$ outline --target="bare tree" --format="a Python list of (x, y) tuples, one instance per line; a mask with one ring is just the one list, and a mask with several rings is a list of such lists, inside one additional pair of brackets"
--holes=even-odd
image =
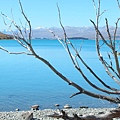
[[(18, 52), (11, 52), (1, 46), (0, 49), (11, 54), (24, 54), (35, 57), (36, 58), (41, 61), (49, 67), (53, 72), (70, 85), (74, 87), (78, 90), (78, 92), (70, 96), (72, 97), (79, 94), (85, 94), (92, 97), (109, 101), (115, 103), (120, 103), (120, 101), (119, 97), (113, 96), (111, 95), (120, 95), (120, 90), (111, 86), (107, 84), (106, 84), (105, 80), (101, 79), (84, 60), (81, 55), (81, 50), (77, 50), (75, 47), (68, 38), (64, 27), (61, 20), (60, 10), (58, 6), (59, 5), (57, 5), (59, 16), (59, 21), (64, 34), (64, 39), (60, 39), (53, 31), (49, 30), (58, 40), (63, 46), (68, 53), (71, 60), (75, 68), (89, 85), (95, 89), (102, 92), (99, 94), (89, 91), (85, 89), (85, 85), (83, 88), (82, 86), (77, 84), (73, 81), (69, 79), (61, 73), (48, 61), (39, 54), (37, 54), (33, 47), (31, 42), (32, 40), (32, 29), (30, 20), (29, 20), (25, 14), (20, 0), (19, 0), (20, 8), (21, 8), (21, 12), (26, 21), (29, 28), (29, 32), (28, 30), (27, 32), (26, 27), (24, 27), (21, 22), (21, 25), (17, 25), (13, 18), (12, 21), (8, 16), (2, 13), (1, 13), (5, 23), (5, 18), (12, 22), (11, 23), (9, 27), (11, 27), (11, 25), (13, 25), (17, 28), (18, 32), (16, 33), (13, 32), (14, 39), (23, 47), (28, 51)], [(109, 40), (106, 40), (102, 34), (99, 29), (99, 20), (102, 15), (105, 11), (104, 10), (101, 14), (100, 9), (100, 0), (98, 0), (98, 8), (96, 5), (94, 0), (93, 0), (94, 6), (96, 10), (96, 23), (92, 20), (90, 20), (94, 26), (96, 33), (96, 39), (95, 37), (96, 43), (96, 48), (99, 59), (104, 67), (107, 74), (116, 82), (120, 85), (120, 69), (119, 58), (118, 58), (120, 47), (116, 42), (116, 36), (118, 27), (118, 23), (120, 19), (119, 17), (118, 20), (117, 19), (113, 38), (109, 30), (109, 26), (107, 18), (105, 19), (106, 23), (106, 31), (108, 35)], [(103, 120), (109, 119), (110, 120), (113, 118), (118, 117), (120, 116), (120, 110), (114, 110), (103, 116), (90, 116), (82, 117), (75, 115), (72, 118), (67, 115), (64, 111), (60, 111), (62, 112), (62, 117), (60, 114), (59, 118), (67, 119), (71, 120), (75, 119), (76, 120), (83, 120), (81, 119), (88, 120), (100, 119)], [(88, 77), (83, 71), (79, 63), (82, 63), (86, 68), (86, 70), (90, 71), (90, 75), (91, 73), (97, 81), (101, 83), (104, 87), (105, 88), (102, 88), (92, 82)], [(102, 55), (101, 48), (105, 45), (111, 50), (107, 52), (108, 58), (108, 60), (104, 59), (104, 56)], [(118, 6), (120, 6), (118, 0), (117, 0)], [(102, 40), (102, 44), (101, 45), (100, 39)], [(81, 48), (79, 49), (82, 49), (82, 45)], [(110, 95), (112, 96), (107, 96)]]

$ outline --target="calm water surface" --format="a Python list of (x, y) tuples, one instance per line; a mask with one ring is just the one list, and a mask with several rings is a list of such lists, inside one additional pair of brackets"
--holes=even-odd
[[(31, 56), (23, 55), (11, 55), (2, 51), (0, 51), (0, 111), (13, 111), (17, 108), (21, 109), (22, 110), (29, 110), (31, 105), (35, 104), (39, 104), (41, 109), (50, 108), (54, 108), (54, 104), (58, 103), (62, 106), (61, 107), (65, 105), (65, 104), (69, 104), (73, 107), (87, 106), (90, 107), (111, 107), (115, 106), (114, 104), (104, 101), (89, 97), (85, 95), (79, 95), (72, 98), (69, 98), (70, 96), (78, 91), (74, 88), (70, 86), (61, 79), (55, 74), (43, 63), (35, 58)], [(58, 70), (64, 75), (68, 77), (71, 80), (81, 85), (81, 86), (85, 86), (86, 90), (95, 91), (95, 90), (90, 87), (84, 80), (79, 73), (75, 70), (73, 65), (67, 53), (57, 40), (34, 40), (33, 43), (34, 48), (37, 53), (41, 56), (45, 58)], [(114, 87), (118, 87), (105, 73), (103, 67), (100, 63), (98, 59), (97, 54), (95, 50), (95, 42), (92, 40), (88, 40), (90, 41), (85, 40), (83, 45), (82, 46), (81, 54), (85, 61), (86, 62), (91, 66), (96, 73), (110, 85), (113, 85)], [(25, 50), (16, 42), (12, 40), (6, 40), (4, 41), (0, 41), (0, 45), (12, 52), (16, 52), (23, 51)], [(90, 79), (92, 81), (98, 85), (102, 85), (96, 81), (94, 77), (90, 75), (89, 71), (85, 71), (87, 70), (80, 64), (82, 68), (82, 69)], [(73, 42), (76, 48), (80, 48), (82, 41), (83, 40), (74, 40)], [(106, 55), (106, 48), (105, 46), (102, 53)]]

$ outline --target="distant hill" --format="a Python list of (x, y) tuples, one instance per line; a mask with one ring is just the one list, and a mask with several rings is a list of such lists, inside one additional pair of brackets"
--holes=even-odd
[(11, 35), (3, 34), (1, 31), (0, 34), (0, 39), (13, 39), (13, 36)]
[[(96, 33), (94, 27), (92, 26), (78, 27), (74, 27), (66, 26), (65, 28), (67, 35), (67, 37), (73, 39), (71, 38), (75, 39), (73, 38), (85, 39), (89, 39), (94, 40), (95, 38)], [(64, 38), (64, 34), (62, 28), (56, 27), (46, 28), (40, 27), (36, 27), (38, 28), (32, 28), (32, 38), (37, 38), (37, 39), (39, 38), (56, 39), (52, 33), (52, 32), (49, 31), (53, 31), (57, 37), (58, 36), (60, 38)], [(1, 35), (0, 33), (0, 39), (8, 39), (12, 37), (12, 35), (11, 31), (8, 31), (4, 30), (0, 32), (4, 33)], [(105, 39), (109, 39), (108, 33), (106, 31), (106, 26), (102, 26), (104, 27), (99, 27), (100, 32), (101, 32)], [(114, 37), (115, 27), (111, 26), (109, 26), (109, 30), (111, 35), (112, 40)], [(116, 39), (119, 40), (120, 40), (120, 27), (118, 27), (116, 35)], [(17, 30), (14, 30), (14, 32), (17, 32)], [(30, 31), (26, 32), (29, 33), (29, 32)]]

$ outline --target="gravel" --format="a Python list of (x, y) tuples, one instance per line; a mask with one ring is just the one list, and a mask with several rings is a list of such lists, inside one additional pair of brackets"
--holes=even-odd
[[(43, 109), (45, 110), (40, 110), (32, 111), (34, 110), (26, 111), (20, 111), (12, 112), (14, 111), (6, 112), (0, 112), (0, 120), (28, 120), (23, 118), (23, 114), (29, 113), (33, 113), (33, 120), (57, 120), (59, 119), (48, 117), (48, 115), (54, 114), (54, 112), (61, 114), (59, 110), (57, 108), (56, 110), (50, 109)], [(70, 109), (62, 109), (67, 113), (68, 113), (69, 116), (72, 116), (73, 114), (74, 112), (74, 114), (83, 115), (94, 115), (103, 114), (107, 112), (108, 111), (115, 109), (116, 108), (77, 108), (73, 109), (74, 108)], [(116, 119), (113, 120), (120, 120), (120, 118)], [(59, 120), (63, 120), (64, 119), (60, 119)]]

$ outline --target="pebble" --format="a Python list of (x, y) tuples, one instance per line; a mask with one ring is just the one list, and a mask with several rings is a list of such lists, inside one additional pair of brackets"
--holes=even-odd
[(55, 104), (55, 107), (59, 107), (60, 105), (59, 104)]
[(34, 110), (39, 110), (39, 105), (35, 105), (31, 106), (31, 109)]
[(80, 108), (89, 108), (86, 106), (80, 106)]
[(19, 111), (19, 109), (17, 108), (14, 110)]
[[(45, 110), (40, 110), (34, 111), (30, 110), (32, 111), (23, 111), (7, 112), (0, 112), (0, 120), (25, 120), (21, 118), (23, 117), (22, 116), (23, 114), (28, 112), (29, 113), (33, 113), (33, 116), (34, 120), (58, 120), (57, 118), (52, 118), (47, 116), (54, 114), (55, 113), (61, 114), (60, 111), (53, 109), (55, 110), (51, 109), (43, 109)], [(65, 112), (72, 116), (74, 114), (72, 113), (79, 115), (97, 115), (103, 112), (106, 113), (106, 112), (114, 109), (116, 108), (82, 108), (84, 109), (76, 108), (72, 109), (74, 108), (70, 109), (63, 109)], [(116, 119), (112, 119), (115, 120), (120, 120), (120, 118)], [(63, 120), (64, 119), (59, 119), (59, 120)]]
[(118, 108), (120, 108), (120, 104), (118, 104)]
[(67, 104), (63, 107), (66, 109), (73, 108), (69, 105)]

